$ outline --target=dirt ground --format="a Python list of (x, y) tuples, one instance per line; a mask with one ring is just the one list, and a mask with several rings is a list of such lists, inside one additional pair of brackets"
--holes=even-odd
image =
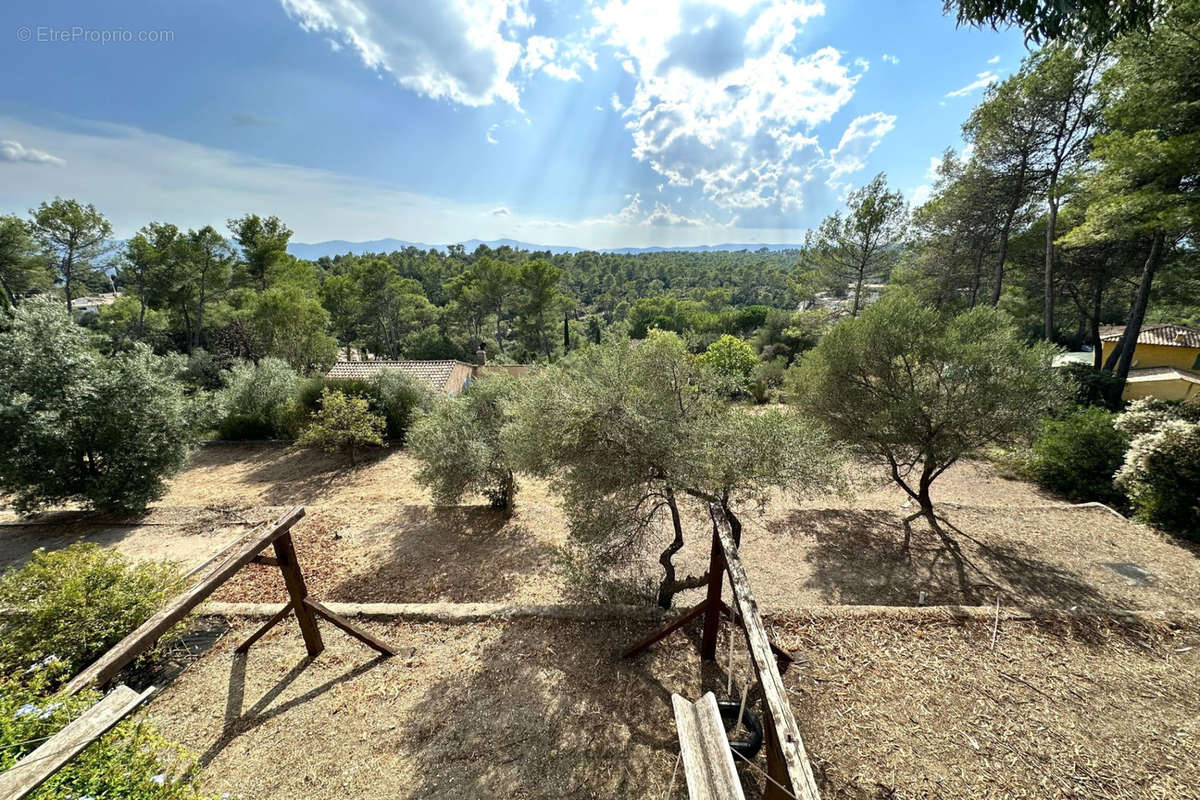
[[(643, 631), (645, 623), (524, 620), (458, 625), (366, 622), (370, 631), (416, 655), (385, 660), (325, 626), (328, 650), (310, 663), (294, 626), (281, 625), (242, 658), (231, 651), (255, 624), (238, 627), (151, 702), (147, 712), (167, 736), (198, 754), (207, 790), (241, 794), (249, 800), (303, 797), (408, 798), (685, 798), (682, 775), (667, 794), (678, 750), (670, 704), (671, 691), (693, 698), (710, 689), (725, 696), (725, 646), (716, 665), (700, 665), (692, 631), (675, 635), (646, 655), (624, 663), (614, 653)], [(991, 621), (829, 618), (774, 621), (771, 628), (799, 658), (784, 678), (825, 798), (1195, 798), (1200, 797), (1200, 631), (1106, 623), (1004, 620), (991, 649)], [(735, 696), (747, 672), (744, 649), (734, 656)], [(749, 797), (758, 797), (759, 774), (741, 765)]]
[[(174, 560), (189, 570), (244, 534), (255, 523), (274, 518), (290, 504), (304, 504), (308, 514), (293, 532), (311, 592), (322, 600), (364, 602), (485, 602), (546, 603), (575, 601), (556, 566), (556, 551), (567, 539), (566, 521), (556, 495), (543, 481), (523, 480), (515, 518), (505, 521), (483, 504), (438, 510), (412, 478), (416, 465), (406, 452), (388, 452), (353, 469), (315, 452), (274, 445), (217, 445), (201, 448), (158, 505), (131, 519), (59, 511), (28, 522), (0, 514), (0, 566), (21, 563), (35, 546), (59, 547), (83, 538), (114, 546), (132, 558)], [(776, 498), (761, 512), (745, 512), (744, 560), (760, 604), (769, 611), (827, 604), (911, 605), (930, 604), (1016, 605), (1117, 609), (1191, 608), (1200, 594), (1200, 549), (1095, 508), (1065, 508), (1028, 483), (1006, 479), (986, 462), (965, 462), (948, 471), (935, 486), (945, 537), (933, 531), (923, 519), (905, 523), (912, 510), (900, 491), (863, 470), (858, 473), (859, 493), (853, 497)], [(224, 601), (283, 600), (283, 588), (276, 570), (251, 566), (242, 571), (215, 596)], [(676, 558), (682, 572), (701, 573), (707, 566), (709, 531), (702, 511), (691, 509), (687, 546)]]

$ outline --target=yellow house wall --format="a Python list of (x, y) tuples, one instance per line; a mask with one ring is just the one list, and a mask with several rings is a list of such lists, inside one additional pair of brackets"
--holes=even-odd
[(1181, 402), (1193, 398), (1200, 397), (1200, 384), (1180, 379), (1158, 381), (1127, 382), (1122, 396), (1125, 401), (1131, 401), (1148, 397), (1154, 397), (1161, 400)]
[[(1167, 366), (1185, 369), (1200, 369), (1200, 365), (1197, 360), (1200, 359), (1200, 348), (1192, 348), (1173, 346), (1142, 344), (1138, 344), (1134, 350), (1133, 368), (1142, 368)], [(1107, 359), (1116, 345), (1116, 342), (1102, 341), (1103, 357)]]

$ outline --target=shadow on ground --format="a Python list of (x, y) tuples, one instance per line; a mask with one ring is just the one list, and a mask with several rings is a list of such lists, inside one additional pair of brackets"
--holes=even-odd
[[(695, 699), (703, 689), (722, 691), (725, 679), (718, 668), (700, 663), (693, 635), (677, 633), (637, 659), (621, 660), (620, 650), (647, 632), (649, 624), (613, 623), (578, 625), (526, 620), (506, 626), (479, 655), (481, 670), (465, 675), (448, 675), (428, 686), (410, 711), (404, 745), (419, 768), (411, 789), (414, 797), (465, 798), (564, 798), (687, 797), (683, 774), (676, 774), (672, 791), (667, 794), (679, 748), (671, 702), (672, 690)], [(759, 798), (754, 780), (750, 780), (746, 796)]]
[(365, 558), (354, 574), (329, 590), (328, 599), (352, 602), (498, 602), (512, 599), (529, 582), (545, 582), (553, 572), (554, 545), (535, 536), (519, 519), (506, 519), (499, 513), (482, 505), (439, 509), (413, 505), (399, 507), (385, 516), (373, 518), (361, 534), (362, 541), (369, 543)]
[(1076, 606), (1109, 611), (1117, 609), (1112, 599), (1079, 574), (1059, 564), (1051, 563), (1009, 544), (977, 538), (943, 518), (937, 531), (922, 518), (909, 519), (888, 511), (823, 510), (794, 512), (774, 527), (778, 533), (801, 530), (811, 535), (813, 542), (806, 550), (805, 559), (810, 566), (809, 586), (818, 590), (826, 602), (834, 604), (917, 605), (922, 594), (926, 605), (959, 604), (972, 605), (991, 604), (999, 596), (1004, 603), (1065, 608)]

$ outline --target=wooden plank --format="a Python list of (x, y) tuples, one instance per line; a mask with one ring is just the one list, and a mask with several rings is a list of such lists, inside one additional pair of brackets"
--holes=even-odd
[(714, 694), (709, 692), (694, 704), (677, 694), (671, 694), (679, 740), (681, 756), (690, 800), (744, 800), (744, 795)]
[(389, 657), (397, 655), (398, 651), (389, 645), (351, 623), (310, 597), (302, 601), (309, 610), (318, 614), (325, 619), (348, 634), (384, 655)]
[[(774, 741), (778, 746), (787, 780), (783, 781), (798, 800), (818, 800), (819, 794), (806, 751), (795, 718), (787, 701), (787, 695), (755, 600), (735, 545), (728, 521), (719, 507), (713, 506), (712, 511), (717, 524), (717, 537), (722, 549), (736, 608), (741, 616), (749, 650), (762, 691), (764, 707), (764, 727), (769, 725), (773, 730)], [(769, 765), (772, 754), (769, 747), (768, 758)]]
[(139, 705), (155, 690), (153, 686), (141, 694), (121, 684), (4, 773), (0, 773), (0, 800), (21, 800), (33, 791), (91, 743), (108, 731)]
[(243, 654), (248, 652), (249, 648), (260, 639), (275, 626), (284, 620), (291, 612), (293, 607), (291, 602), (288, 602), (262, 626), (258, 629), (249, 637), (235, 648), (235, 653)]
[(621, 658), (631, 658), (639, 654), (701, 614), (708, 608), (710, 602), (706, 599), (699, 604), (693, 607), (679, 617), (659, 628), (630, 647), (622, 653)]
[[(781, 673), (785, 673), (789, 666), (794, 662), (795, 658), (791, 653), (776, 642), (773, 638), (769, 637), (770, 646), (776, 657), (778, 667)], [(722, 601), (722, 610), (734, 624), (741, 625), (741, 615)]]
[(286, 533), (273, 541), (274, 550), (300, 627), (308, 655), (314, 657), (324, 650), (324, 645), (313, 611), (304, 603), (308, 598), (308, 593), (302, 572), (299, 566), (290, 533)]
[(147, 650), (167, 631), (210, 595), (240, 568), (254, 559), (259, 552), (285, 534), (305, 513), (303, 507), (294, 507), (268, 526), (262, 534), (249, 538), (241, 547), (234, 549), (214, 571), (128, 635), (91, 665), (74, 677), (65, 688), (70, 695), (93, 685), (104, 685), (139, 655)]

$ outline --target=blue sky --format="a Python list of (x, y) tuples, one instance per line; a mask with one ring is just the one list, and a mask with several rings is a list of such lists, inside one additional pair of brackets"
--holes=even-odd
[(244, 213), (277, 214), (295, 230), (297, 241), (394, 237), (430, 242), (510, 237), (538, 243), (601, 247), (798, 241), (852, 189), (880, 171), (917, 202), (928, 191), (930, 159), (961, 142), (959, 127), (988, 82), (1012, 72), (1026, 51), (1019, 32), (957, 29), (937, 0), (883, 0), (848, 2), (721, 0), (494, 0), (360, 0), (49, 2), (6, 2), (0, 12), (0, 69), (8, 77), (0, 94), (0, 212), (19, 213), (57, 194), (96, 204), (123, 237), (151, 219), (198, 227)]

